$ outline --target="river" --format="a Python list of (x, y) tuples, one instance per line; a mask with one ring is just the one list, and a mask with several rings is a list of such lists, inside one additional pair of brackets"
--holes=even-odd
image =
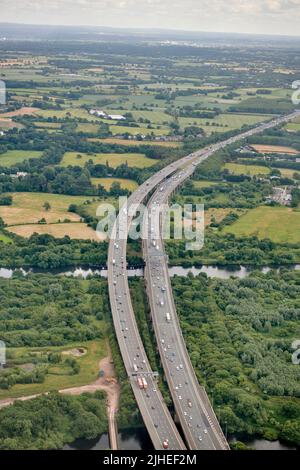
[[(124, 430), (119, 432), (119, 450), (144, 450), (149, 451), (153, 450), (153, 446), (149, 437), (147, 430), (143, 427), (141, 428), (133, 428)], [(83, 439), (79, 439), (70, 444), (66, 444), (62, 450), (105, 450), (109, 449), (109, 439), (108, 434), (103, 434), (99, 437), (91, 440)], [(296, 450), (296, 446), (289, 446), (277, 440), (275, 441), (270, 441), (263, 439), (255, 438), (257, 439), (239, 439), (248, 446), (256, 450)], [(228, 443), (232, 443), (237, 440), (235, 437), (231, 437)]]
[[(209, 278), (229, 279), (232, 276), (242, 278), (246, 277), (254, 270), (248, 267), (240, 266), (223, 267), (217, 266), (203, 266), (199, 268), (192, 267), (188, 268), (184, 268), (180, 266), (174, 266), (169, 268), (170, 277), (177, 275), (186, 277), (190, 273), (196, 276), (201, 273), (206, 273)], [(121, 450), (154, 450), (146, 428), (132, 428), (119, 432), (119, 445)], [(54, 270), (48, 271), (38, 270), (34, 268), (30, 269), (19, 269), (25, 277), (29, 272), (38, 273), (47, 273), (56, 275), (78, 277), (86, 278), (92, 275), (99, 275), (105, 278), (107, 277), (107, 269), (94, 269), (83, 267), (79, 267), (68, 270)], [(108, 434), (103, 434), (99, 437), (91, 440), (83, 439), (79, 439), (70, 444), (64, 446), (63, 450), (104, 450), (109, 449), (109, 439)], [(256, 450), (294, 450), (296, 447), (288, 446), (278, 441), (268, 441), (264, 439), (243, 440), (243, 442)], [(8, 279), (12, 277), (15, 270), (4, 268), (0, 268), (0, 278), (4, 278)], [(136, 269), (128, 269), (128, 277), (142, 277), (144, 273), (142, 268)], [(263, 273), (267, 273), (273, 268), (266, 266), (258, 269)], [(289, 266), (288, 269), (300, 270), (300, 264)], [(233, 442), (236, 440), (233, 436), (229, 442)]]
[[(141, 428), (132, 428), (121, 431), (118, 432), (119, 450), (153, 450), (153, 446), (149, 437), (147, 430), (143, 427)], [(83, 439), (79, 439), (70, 444), (66, 444), (62, 450), (105, 450), (109, 449), (109, 437), (106, 433), (95, 439), (91, 440)]]
[[(200, 268), (192, 267), (185, 268), (181, 266), (174, 266), (169, 268), (170, 277), (179, 276), (187, 277), (190, 272), (195, 276), (201, 273), (205, 273), (208, 277), (213, 278), (228, 279), (232, 276), (240, 278), (246, 278), (254, 269), (250, 267), (236, 265), (223, 267), (221, 266), (216, 266), (204, 265)], [(85, 279), (89, 276), (97, 275), (107, 279), (107, 270), (105, 269), (81, 267), (77, 267), (68, 270), (64, 269), (43, 270), (34, 268), (25, 268), (27, 269), (20, 268), (19, 270), (25, 276), (29, 273), (49, 273), (49, 274), (73, 277), (81, 277)], [(5, 268), (0, 268), (0, 278), (4, 278), (8, 279), (11, 278), (16, 270)], [(143, 277), (144, 273), (143, 268), (139, 268), (135, 269), (128, 269), (128, 277)], [(269, 266), (257, 268), (256, 269), (265, 274), (273, 268)], [(286, 267), (289, 269), (300, 270), (300, 265), (298, 264)], [(281, 267), (276, 267), (277, 271), (279, 271)]]

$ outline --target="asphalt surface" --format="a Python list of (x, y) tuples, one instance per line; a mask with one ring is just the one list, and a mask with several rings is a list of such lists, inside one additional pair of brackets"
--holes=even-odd
[[(163, 449), (163, 442), (167, 440), (169, 449), (186, 449), (159, 390), (143, 346), (136, 322), (129, 291), (127, 275), (126, 250), (128, 229), (136, 210), (135, 205), (142, 203), (151, 192), (167, 178), (179, 169), (184, 167), (183, 173), (174, 180), (174, 189), (191, 175), (197, 165), (218, 150), (249, 136), (260, 133), (267, 129), (288, 121), (300, 115), (300, 110), (287, 116), (278, 118), (270, 122), (255, 127), (248, 131), (189, 155), (168, 166), (151, 177), (136, 190), (128, 200), (127, 205), (122, 208), (116, 221), (109, 245), (108, 258), (108, 277), (110, 301), (115, 330), (124, 364), (137, 402), (155, 449)], [(165, 357), (163, 363), (170, 387), (176, 409), (179, 413), (189, 448), (194, 449), (201, 449), (208, 448), (213, 449), (228, 448), (225, 440), (204, 390), (195, 381), (191, 379), (194, 373), (183, 341), (169, 284), (164, 294), (166, 303), (175, 316), (171, 320), (174, 330), (168, 329), (165, 345), (170, 343), (176, 361), (172, 362)], [(155, 265), (154, 257), (151, 252), (149, 267), (162, 269), (162, 274), (167, 286), (170, 282), (165, 267), (165, 263), (160, 263), (159, 267)], [(148, 386), (146, 390), (138, 388), (137, 376), (145, 376)], [(167, 311), (162, 311), (159, 327), (165, 330), (167, 321), (164, 316)], [(155, 327), (160, 351), (162, 338)], [(161, 245), (156, 254), (161, 250), (160, 256), (165, 256)], [(155, 304), (155, 294), (150, 296)], [(187, 385), (182, 383), (187, 377)], [(177, 363), (179, 357), (182, 362)], [(187, 405), (189, 412), (185, 411)], [(174, 365), (176, 372), (174, 377), (174, 369)], [(171, 388), (174, 384), (175, 390)], [(192, 427), (188, 426), (193, 423)]]
[(176, 188), (180, 184), (192, 173), (195, 167), (191, 165), (171, 177), (154, 193), (148, 205), (148, 213), (144, 218), (144, 229), (148, 235), (143, 242), (143, 253), (146, 264), (145, 275), (151, 313), (161, 360), (177, 414), (181, 424), (185, 437), (190, 449), (213, 450), (228, 450), (229, 447), (204, 389), (200, 387), (194, 372), (182, 334), (176, 311), (168, 270), (168, 265), (162, 238), (162, 230), (164, 214), (164, 205), (169, 197)]

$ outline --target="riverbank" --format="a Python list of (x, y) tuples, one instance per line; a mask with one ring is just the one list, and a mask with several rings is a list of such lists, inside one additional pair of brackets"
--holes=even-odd
[[(285, 269), (290, 270), (300, 270), (300, 264), (296, 264), (292, 265), (270, 266), (262, 266), (254, 268), (250, 266), (236, 265), (220, 266), (222, 265), (207, 265), (186, 267), (180, 266), (169, 266), (169, 273), (170, 277), (179, 276), (187, 277), (190, 273), (196, 276), (202, 273), (206, 274), (210, 278), (227, 279), (231, 277), (244, 278), (250, 275), (252, 272), (257, 271), (261, 272), (265, 274), (274, 269), (278, 272)], [(97, 276), (107, 278), (107, 269), (100, 267), (91, 268), (84, 266), (79, 266), (68, 270), (62, 269), (43, 270), (32, 267), (15, 269), (0, 267), (0, 278), (4, 278), (8, 279), (12, 278), (15, 273), (19, 273), (25, 276), (30, 273), (37, 274), (51, 274), (61, 276), (67, 276), (76, 278), (81, 277), (85, 279), (91, 276)], [(127, 269), (128, 277), (144, 277), (144, 269), (143, 267)]]

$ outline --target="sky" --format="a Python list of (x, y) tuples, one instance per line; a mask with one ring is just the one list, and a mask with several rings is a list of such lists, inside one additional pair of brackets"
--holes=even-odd
[(300, 36), (300, 0), (0, 0), (0, 22), (39, 24), (64, 25), (83, 25), (140, 28), (177, 29), (182, 30), (221, 32), (230, 32), (263, 34), (296, 35)]

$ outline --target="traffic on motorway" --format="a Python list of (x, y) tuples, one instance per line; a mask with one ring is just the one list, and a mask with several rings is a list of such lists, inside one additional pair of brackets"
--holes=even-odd
[[(124, 364), (138, 405), (155, 449), (184, 449), (185, 445), (176, 427), (169, 411), (157, 386), (157, 381), (154, 373), (151, 369), (137, 326), (130, 296), (127, 274), (126, 252), (128, 231), (134, 215), (133, 207), (140, 205), (154, 189), (179, 169), (185, 168), (173, 178), (174, 188), (191, 175), (197, 165), (218, 150), (247, 137), (289, 121), (300, 115), (300, 111), (296, 111), (287, 116), (279, 117), (270, 122), (259, 125), (250, 130), (191, 154), (171, 164), (151, 177), (134, 192), (121, 210), (114, 226), (109, 245), (108, 258), (108, 276), (110, 301), (115, 330)], [(182, 421), (189, 448), (194, 449), (209, 448), (213, 449), (228, 448), (227, 444), (205, 393), (198, 384), (197, 389), (191, 378), (192, 370), (187, 353), (182, 349), (184, 344), (183, 339), (177, 343), (179, 324), (175, 325), (178, 321), (167, 274), (164, 267), (166, 263), (157, 265), (160, 253), (164, 256), (162, 245), (152, 246), (155, 250), (155, 257), (151, 248), (149, 267), (156, 275), (153, 299), (157, 298), (160, 289), (157, 308), (160, 308), (161, 317), (164, 327), (159, 335), (156, 330), (158, 347), (165, 353), (164, 360), (165, 370), (172, 379), (171, 391), (176, 409), (182, 410)], [(201, 404), (199, 407), (197, 399), (201, 395)], [(164, 278), (164, 283), (159, 283), (160, 278)], [(161, 197), (168, 197), (166, 192)], [(179, 403), (185, 404), (179, 407)]]
[[(143, 247), (143, 252), (146, 265), (145, 274), (150, 307), (161, 360), (178, 417), (190, 449), (212, 450), (216, 449), (225, 450), (229, 448), (225, 438), (204, 390), (199, 385), (190, 360), (181, 331), (174, 303), (168, 270), (168, 266), (162, 239), (164, 210), (166, 201), (176, 187), (184, 181), (191, 174), (195, 167), (191, 165), (172, 176), (154, 193), (148, 205), (148, 212), (144, 217), (144, 229), (148, 231), (148, 236), (144, 238)], [(161, 223), (156, 227), (156, 224), (160, 219)]]

